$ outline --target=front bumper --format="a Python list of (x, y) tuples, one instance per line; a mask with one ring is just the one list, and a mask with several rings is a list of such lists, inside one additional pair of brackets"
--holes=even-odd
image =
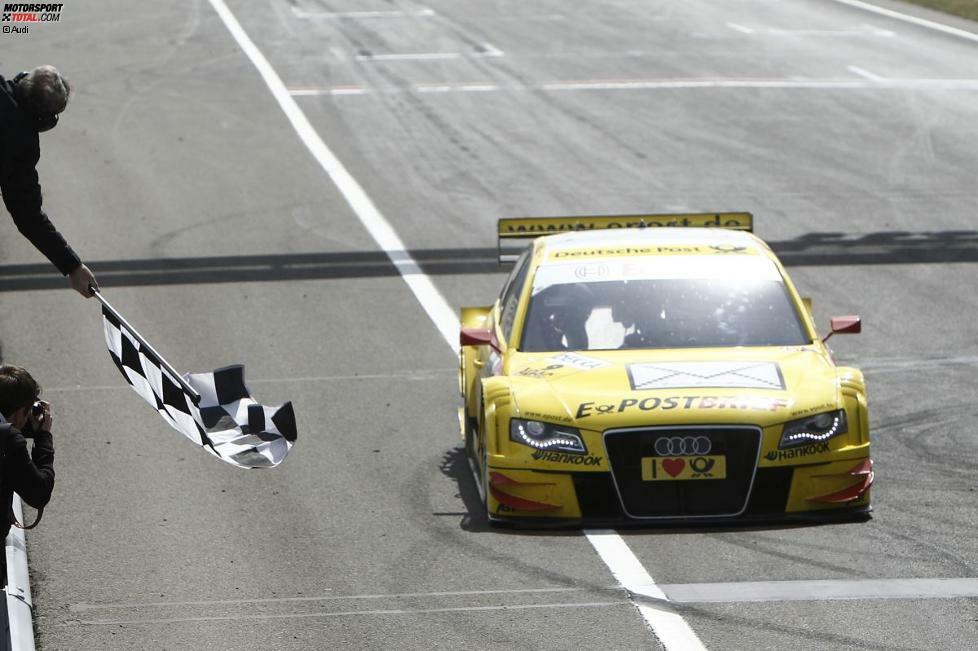
[(735, 513), (684, 515), (648, 513), (645, 517), (636, 517), (627, 510), (615, 478), (611, 472), (564, 472), (490, 467), (487, 506), (490, 520), (496, 522), (515, 522), (533, 526), (674, 525), (788, 521), (817, 521), (865, 518), (870, 512), (870, 490), (874, 478), (871, 459), (866, 457), (795, 466), (760, 466), (756, 468), (742, 508)]

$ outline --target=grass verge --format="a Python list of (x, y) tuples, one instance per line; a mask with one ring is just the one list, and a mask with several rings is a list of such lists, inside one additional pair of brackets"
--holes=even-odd
[(914, 4), (926, 7), (973, 20), (978, 21), (978, 0), (905, 0)]

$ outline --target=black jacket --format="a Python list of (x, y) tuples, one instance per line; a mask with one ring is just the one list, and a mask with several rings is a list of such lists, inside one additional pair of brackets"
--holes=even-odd
[(0, 76), (0, 191), (5, 205), (20, 232), (65, 275), (73, 271), (81, 264), (80, 259), (50, 221), (42, 209), (42, 197), (36, 167), (40, 156), (39, 137), (32, 117), (20, 107), (14, 99), (14, 84)]
[(14, 491), (27, 503), (35, 508), (41, 508), (47, 504), (52, 494), (55, 476), (53, 464), (54, 454), (53, 439), (50, 432), (35, 432), (33, 451), (28, 454), (26, 438), (9, 423), (2, 423), (0, 427), (0, 510), (3, 514), (0, 518), (0, 541), (4, 540), (14, 520), (12, 508), (12, 498)]

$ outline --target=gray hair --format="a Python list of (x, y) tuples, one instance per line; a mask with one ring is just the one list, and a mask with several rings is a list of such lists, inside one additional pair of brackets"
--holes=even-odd
[(17, 93), (18, 99), (28, 110), (37, 115), (50, 115), (62, 112), (66, 107), (71, 93), (71, 89), (67, 79), (54, 67), (49, 65), (43, 65), (32, 69), (17, 85)]

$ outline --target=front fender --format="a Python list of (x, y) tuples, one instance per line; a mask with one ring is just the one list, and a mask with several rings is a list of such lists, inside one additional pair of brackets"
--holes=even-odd
[(860, 441), (864, 443), (869, 442), (868, 408), (865, 381), (862, 371), (853, 367), (838, 367), (837, 372), (838, 384), (843, 398), (848, 408), (855, 408), (858, 412), (858, 420), (860, 431)]
[(509, 417), (512, 407), (512, 389), (510, 380), (506, 377), (498, 376), (481, 379), (483, 402), (483, 418), (486, 450), (490, 456), (497, 455), (502, 442), (500, 437), (509, 434), (499, 429), (508, 427)]
[[(471, 419), (477, 417), (478, 411), (478, 404), (474, 389), (476, 381), (480, 374), (480, 360), (485, 359), (484, 347), (472, 346), (461, 346), (459, 350), (459, 389), (462, 396), (465, 410), (465, 417)], [(460, 324), (461, 328), (475, 328), (484, 327), (492, 306), (486, 307), (462, 307), (461, 312)]]

